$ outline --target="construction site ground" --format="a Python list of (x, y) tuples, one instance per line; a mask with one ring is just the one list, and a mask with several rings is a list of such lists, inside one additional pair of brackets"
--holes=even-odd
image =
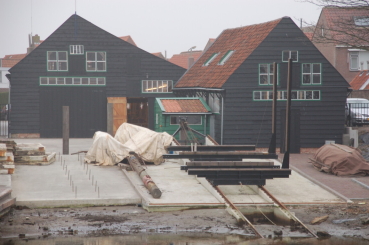
[[(226, 212), (224, 203), (208, 182), (204, 179), (189, 175), (180, 169), (181, 162), (172, 160), (157, 166), (153, 165), (147, 166), (147, 171), (163, 193), (160, 199), (152, 198), (135, 172), (125, 170), (118, 166), (97, 166), (84, 164), (82, 160), (84, 154), (62, 155), (62, 139), (15, 139), (16, 143), (42, 143), (48, 152), (57, 152), (57, 161), (49, 165), (41, 166), (17, 165), (13, 175), (0, 175), (0, 188), (11, 184), (12, 196), (16, 198), (16, 207), (0, 220), (0, 234), (2, 238), (17, 237), (22, 233), (30, 237), (77, 235), (108, 235), (146, 233), (192, 233), (253, 235), (237, 223), (236, 219)], [(369, 239), (368, 221), (369, 217), (369, 191), (366, 187), (369, 183), (368, 177), (339, 177), (316, 171), (308, 160), (313, 154), (291, 154), (290, 164), (293, 174), (287, 179), (267, 180), (266, 189), (270, 192), (314, 232), (325, 231), (336, 237), (350, 237), (364, 239)], [(241, 210), (250, 206), (258, 208), (273, 204), (259, 195), (257, 187), (247, 186), (219, 186), (223, 193)], [(92, 139), (70, 139), (69, 154), (88, 150), (92, 144)], [(274, 230), (280, 228), (285, 236), (295, 234), (282, 226), (276, 228), (260, 223), (256, 219), (255, 224), (265, 237), (275, 237)], [(313, 219), (328, 215), (327, 221), (314, 225), (309, 224)]]

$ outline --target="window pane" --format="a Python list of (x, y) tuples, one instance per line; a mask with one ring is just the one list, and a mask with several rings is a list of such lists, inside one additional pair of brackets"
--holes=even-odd
[(48, 84), (48, 79), (46, 77), (42, 77), (40, 81), (40, 84)]
[(98, 78), (98, 84), (103, 85), (105, 84), (105, 78)]
[(260, 92), (258, 91), (254, 91), (254, 99), (256, 100), (260, 100), (261, 99), (260, 94)]
[(67, 60), (67, 57), (66, 52), (58, 52), (58, 56), (59, 54), (58, 58), (59, 60), (63, 60), (63, 61)]
[(314, 74), (313, 77), (313, 82), (311, 83), (316, 84), (320, 84), (320, 74)]
[(268, 94), (269, 99), (272, 100), (273, 100), (273, 92), (269, 91)]
[(266, 64), (260, 64), (260, 73), (263, 74), (268, 73), (268, 65)]
[(163, 89), (162, 87), (162, 92), (168, 92), (168, 81), (163, 81), (162, 83)]
[(97, 61), (105, 61), (106, 60), (106, 56), (105, 52), (98, 52), (96, 53), (97, 55)]
[(297, 99), (297, 91), (291, 91), (291, 99)]
[(87, 70), (90, 71), (95, 71), (95, 62), (87, 62)]
[(313, 91), (313, 99), (320, 99), (320, 91)]
[(171, 116), (170, 119), (170, 124), (178, 124), (177, 119), (177, 117), (175, 116)]
[(273, 80), (274, 76), (275, 75), (271, 74), (269, 76), (269, 84), (272, 85), (273, 85)]
[(289, 51), (283, 51), (282, 56), (282, 61), (288, 61), (289, 57)]
[(65, 84), (73, 84), (73, 78), (65, 78)]
[(97, 70), (100, 71), (105, 71), (106, 70), (105, 67), (105, 62), (97, 62)]
[(48, 65), (48, 70), (56, 70), (56, 62), (50, 62), (49, 60)]
[(95, 61), (95, 53), (93, 52), (86, 52), (87, 56), (87, 61)]
[(310, 84), (310, 74), (306, 75), (303, 75), (303, 84)]
[(260, 75), (260, 84), (268, 84), (268, 76), (266, 75)]
[(262, 91), (261, 94), (262, 92), (262, 98), (260, 99), (266, 100), (268, 99), (267, 95), (268, 96), (266, 91)]
[(81, 79), (79, 78), (74, 78), (74, 84), (78, 84), (76, 85), (81, 84)]
[(187, 116), (187, 120), (188, 124), (193, 125), (201, 125), (201, 116)]
[(293, 61), (297, 61), (297, 51), (291, 51), (291, 57), (290, 57)]
[(320, 64), (313, 64), (313, 73), (321, 73), (321, 69), (319, 68), (321, 67)]
[(48, 60), (56, 60), (56, 52), (47, 52), (48, 56)]
[(298, 99), (302, 100), (305, 99), (304, 92), (305, 91), (299, 91), (298, 94)]
[(56, 84), (56, 78), (50, 77), (49, 80), (49, 84)]
[(82, 78), (82, 84), (86, 84), (85, 85), (89, 84), (89, 79), (87, 78)]
[(64, 78), (57, 78), (57, 84), (64, 84)]
[(269, 73), (272, 74), (273, 74), (274, 70), (273, 72), (273, 64), (269, 64), (268, 67), (269, 65)]
[(311, 100), (312, 98), (312, 91), (306, 91), (305, 94), (306, 94), (306, 98), (304, 99)]
[(172, 88), (173, 84), (172, 86), (172, 81), (168, 81), (168, 92), (172, 92)]
[(151, 93), (152, 92), (157, 92), (158, 91), (157, 86), (157, 82), (159, 81), (153, 81), (153, 85)]
[(97, 84), (97, 79), (95, 78), (90, 78), (90, 84)]
[(163, 92), (162, 85), (162, 81), (158, 81), (158, 92)]
[(303, 73), (310, 73), (311, 69), (310, 71), (310, 64), (303, 64)]
[(59, 62), (59, 70), (62, 71), (66, 71), (67, 69), (67, 62)]

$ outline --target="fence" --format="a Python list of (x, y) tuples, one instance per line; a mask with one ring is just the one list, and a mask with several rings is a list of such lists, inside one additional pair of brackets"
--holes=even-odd
[(0, 112), (0, 137), (3, 138), (9, 138), (9, 127), (10, 111), (11, 113), (10, 107), (11, 109), (10, 104), (0, 104), (1, 111)]
[(358, 126), (369, 125), (369, 103), (347, 103), (346, 108), (346, 125), (349, 126)]

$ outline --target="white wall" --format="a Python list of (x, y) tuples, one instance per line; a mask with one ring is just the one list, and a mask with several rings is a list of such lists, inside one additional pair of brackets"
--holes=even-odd
[(0, 67), (0, 88), (9, 88), (9, 81), (8, 79), (5, 75), (9, 73), (8, 70), (10, 69), (7, 67)]

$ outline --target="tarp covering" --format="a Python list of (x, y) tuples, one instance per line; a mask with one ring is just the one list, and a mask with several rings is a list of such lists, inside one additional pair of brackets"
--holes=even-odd
[(369, 164), (362, 156), (359, 150), (348, 146), (337, 144), (327, 144), (318, 149), (316, 153), (312, 162), (315, 168), (320, 171), (340, 176), (349, 175), (369, 175)]
[(166, 153), (164, 146), (165, 147), (170, 145), (173, 139), (168, 133), (158, 133), (148, 129), (127, 123), (123, 123), (118, 129), (114, 139), (110, 134), (99, 131), (95, 133), (93, 138), (94, 140), (92, 145), (85, 157), (85, 161), (89, 163), (94, 162), (100, 165), (113, 165), (118, 163), (128, 156), (130, 151), (134, 151), (143, 158), (142, 159), (148, 162), (153, 162), (158, 165), (163, 162), (162, 155)]

